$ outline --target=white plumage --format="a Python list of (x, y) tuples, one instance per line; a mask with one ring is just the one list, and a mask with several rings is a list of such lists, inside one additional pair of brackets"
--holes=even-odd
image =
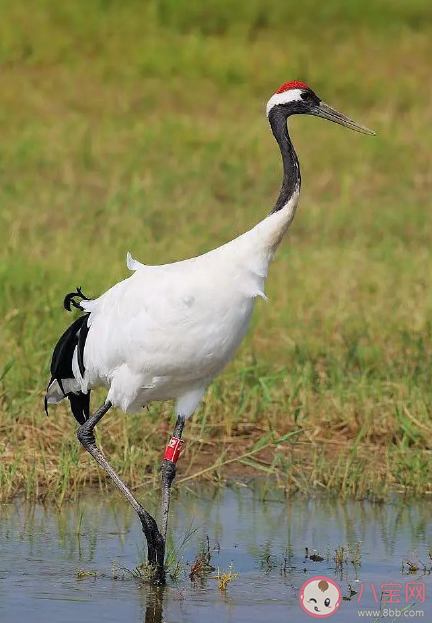
[[(284, 232), (293, 218), (299, 195), (297, 191), (282, 210), (268, 216), (252, 229), (232, 241), (201, 256), (161, 266), (147, 266), (135, 260), (128, 253), (127, 264), (133, 275), (115, 285), (96, 300), (82, 301), (80, 307), (91, 314), (88, 319), (89, 330), (84, 349), (83, 358), (85, 370), (82, 377), (78, 366), (76, 345), (72, 363), (75, 378), (62, 380), (65, 393), (79, 391), (86, 393), (94, 387), (105, 386), (108, 390), (107, 401), (127, 412), (139, 411), (151, 401), (177, 398), (177, 413), (188, 418), (197, 407), (208, 384), (227, 365), (245, 335), (257, 296), (265, 298), (264, 285), (269, 263)], [(57, 380), (53, 380), (48, 389), (48, 403), (55, 403), (65, 398)]]

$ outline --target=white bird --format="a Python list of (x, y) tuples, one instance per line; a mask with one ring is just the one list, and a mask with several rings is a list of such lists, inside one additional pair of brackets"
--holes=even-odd
[[(265, 298), (264, 285), (270, 261), (294, 217), (298, 202), (301, 182), (299, 163), (288, 133), (287, 118), (294, 114), (308, 114), (324, 118), (366, 134), (374, 133), (326, 105), (305, 83), (294, 81), (283, 84), (273, 95), (267, 105), (267, 117), (282, 155), (283, 179), (279, 196), (271, 213), (250, 230), (224, 245), (198, 257), (159, 266), (144, 265), (127, 255), (127, 266), (134, 273), (94, 300), (87, 300), (79, 289), (65, 297), (65, 307), (70, 310), (72, 305), (85, 312), (65, 332), (54, 349), (51, 366), (51, 378), (46, 392), (45, 406), (68, 398), (74, 416), (80, 424), (77, 434), (79, 440), (111, 477), (139, 515), (148, 544), (149, 562), (155, 566), (156, 579), (163, 583), (163, 568), (171, 483), (174, 479), (184, 423), (198, 406), (208, 385), (224, 368), (231, 359), (246, 333), (257, 297)], [(175, 398), (177, 419), (173, 437), (167, 449), (162, 466), (162, 535), (153, 518), (145, 511), (96, 446), (93, 428), (112, 406), (128, 413), (139, 411), (151, 401), (163, 401)], [(105, 403), (91, 416), (89, 407), (91, 389), (102, 386), (108, 389)]]

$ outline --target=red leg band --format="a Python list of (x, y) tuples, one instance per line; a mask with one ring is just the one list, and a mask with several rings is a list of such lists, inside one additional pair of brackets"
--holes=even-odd
[(184, 441), (180, 439), (172, 437), (167, 447), (164, 455), (164, 459), (171, 461), (171, 462), (176, 463), (180, 455)]

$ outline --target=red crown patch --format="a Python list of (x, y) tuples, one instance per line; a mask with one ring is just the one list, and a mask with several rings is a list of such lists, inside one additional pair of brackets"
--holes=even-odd
[(304, 82), (298, 81), (290, 81), (292, 82), (287, 82), (281, 85), (281, 87), (274, 93), (282, 93), (292, 89), (309, 89), (308, 84), (307, 86)]

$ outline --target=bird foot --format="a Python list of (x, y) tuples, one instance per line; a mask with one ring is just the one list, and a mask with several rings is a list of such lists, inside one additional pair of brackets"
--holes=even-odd
[(148, 551), (148, 561), (150, 566), (154, 568), (154, 572), (153, 575), (156, 583), (164, 583), (165, 573), (164, 567), (165, 549), (165, 541), (153, 517), (152, 517), (142, 506), (138, 512), (138, 515), (142, 525), (142, 529), (147, 541)]

